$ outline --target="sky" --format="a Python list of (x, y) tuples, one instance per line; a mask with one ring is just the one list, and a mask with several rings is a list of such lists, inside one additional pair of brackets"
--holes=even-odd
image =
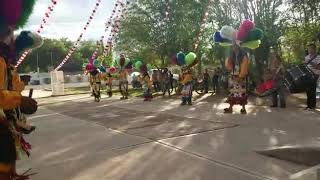
[[(79, 34), (81, 33), (95, 5), (96, 0), (59, 0), (54, 10), (51, 15), (47, 25), (46, 25), (41, 33), (42, 37), (53, 38), (60, 38), (64, 37), (74, 41), (78, 38)], [(89, 27), (83, 37), (84, 40), (98, 40), (104, 33), (105, 23), (110, 16), (115, 0), (102, 0), (99, 7), (97, 12)], [(38, 28), (49, 4), (50, 4), (51, 0), (37, 0), (33, 13), (30, 17), (28, 22), (24, 29), (25, 30), (30, 30), (35, 32)]]

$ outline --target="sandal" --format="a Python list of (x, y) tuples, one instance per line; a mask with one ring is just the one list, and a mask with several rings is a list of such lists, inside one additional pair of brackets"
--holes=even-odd
[(230, 108), (225, 108), (224, 111), (225, 114), (229, 114), (233, 113), (233, 110)]
[(240, 113), (241, 111), (241, 114), (247, 114), (247, 113), (246, 109), (241, 109)]

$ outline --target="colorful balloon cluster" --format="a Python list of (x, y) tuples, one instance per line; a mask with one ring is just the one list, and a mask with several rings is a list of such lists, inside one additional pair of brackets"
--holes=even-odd
[(182, 52), (181, 52), (177, 53), (177, 54), (173, 56), (171, 60), (173, 64), (180, 66), (186, 65), (191, 67), (198, 63), (197, 59), (197, 55), (195, 53), (191, 52), (190, 52), (186, 55)]
[(141, 73), (145, 73), (151, 70), (152, 70), (152, 65), (150, 64), (146, 64), (141, 61), (142, 60), (137, 60), (134, 66), (135, 70), (141, 72)]
[(233, 42), (233, 41), (238, 42), (239, 42), (241, 47), (252, 49), (255, 49), (259, 47), (261, 43), (261, 41), (263, 37), (263, 31), (260, 29), (255, 27), (255, 25), (252, 21), (247, 19), (242, 22), (240, 26), (238, 31), (233, 28), (234, 27), (228, 26), (223, 26), (220, 31), (214, 33), (213, 38), (214, 41), (222, 46), (231, 46)]

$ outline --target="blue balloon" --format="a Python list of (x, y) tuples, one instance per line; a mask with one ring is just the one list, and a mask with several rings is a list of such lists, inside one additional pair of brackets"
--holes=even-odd
[(220, 32), (218, 31), (214, 33), (213, 38), (214, 42), (219, 43), (227, 42), (231, 42), (231, 41), (222, 37)]
[(177, 62), (179, 66), (180, 64), (180, 66), (185, 64), (185, 54), (181, 52), (180, 51), (177, 55)]

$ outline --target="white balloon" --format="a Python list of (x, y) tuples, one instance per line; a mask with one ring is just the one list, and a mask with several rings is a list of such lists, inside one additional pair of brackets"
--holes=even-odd
[(227, 39), (231, 41), (234, 39), (234, 35), (236, 31), (233, 27), (229, 26), (223, 26), (221, 29), (220, 33), (222, 38)]

